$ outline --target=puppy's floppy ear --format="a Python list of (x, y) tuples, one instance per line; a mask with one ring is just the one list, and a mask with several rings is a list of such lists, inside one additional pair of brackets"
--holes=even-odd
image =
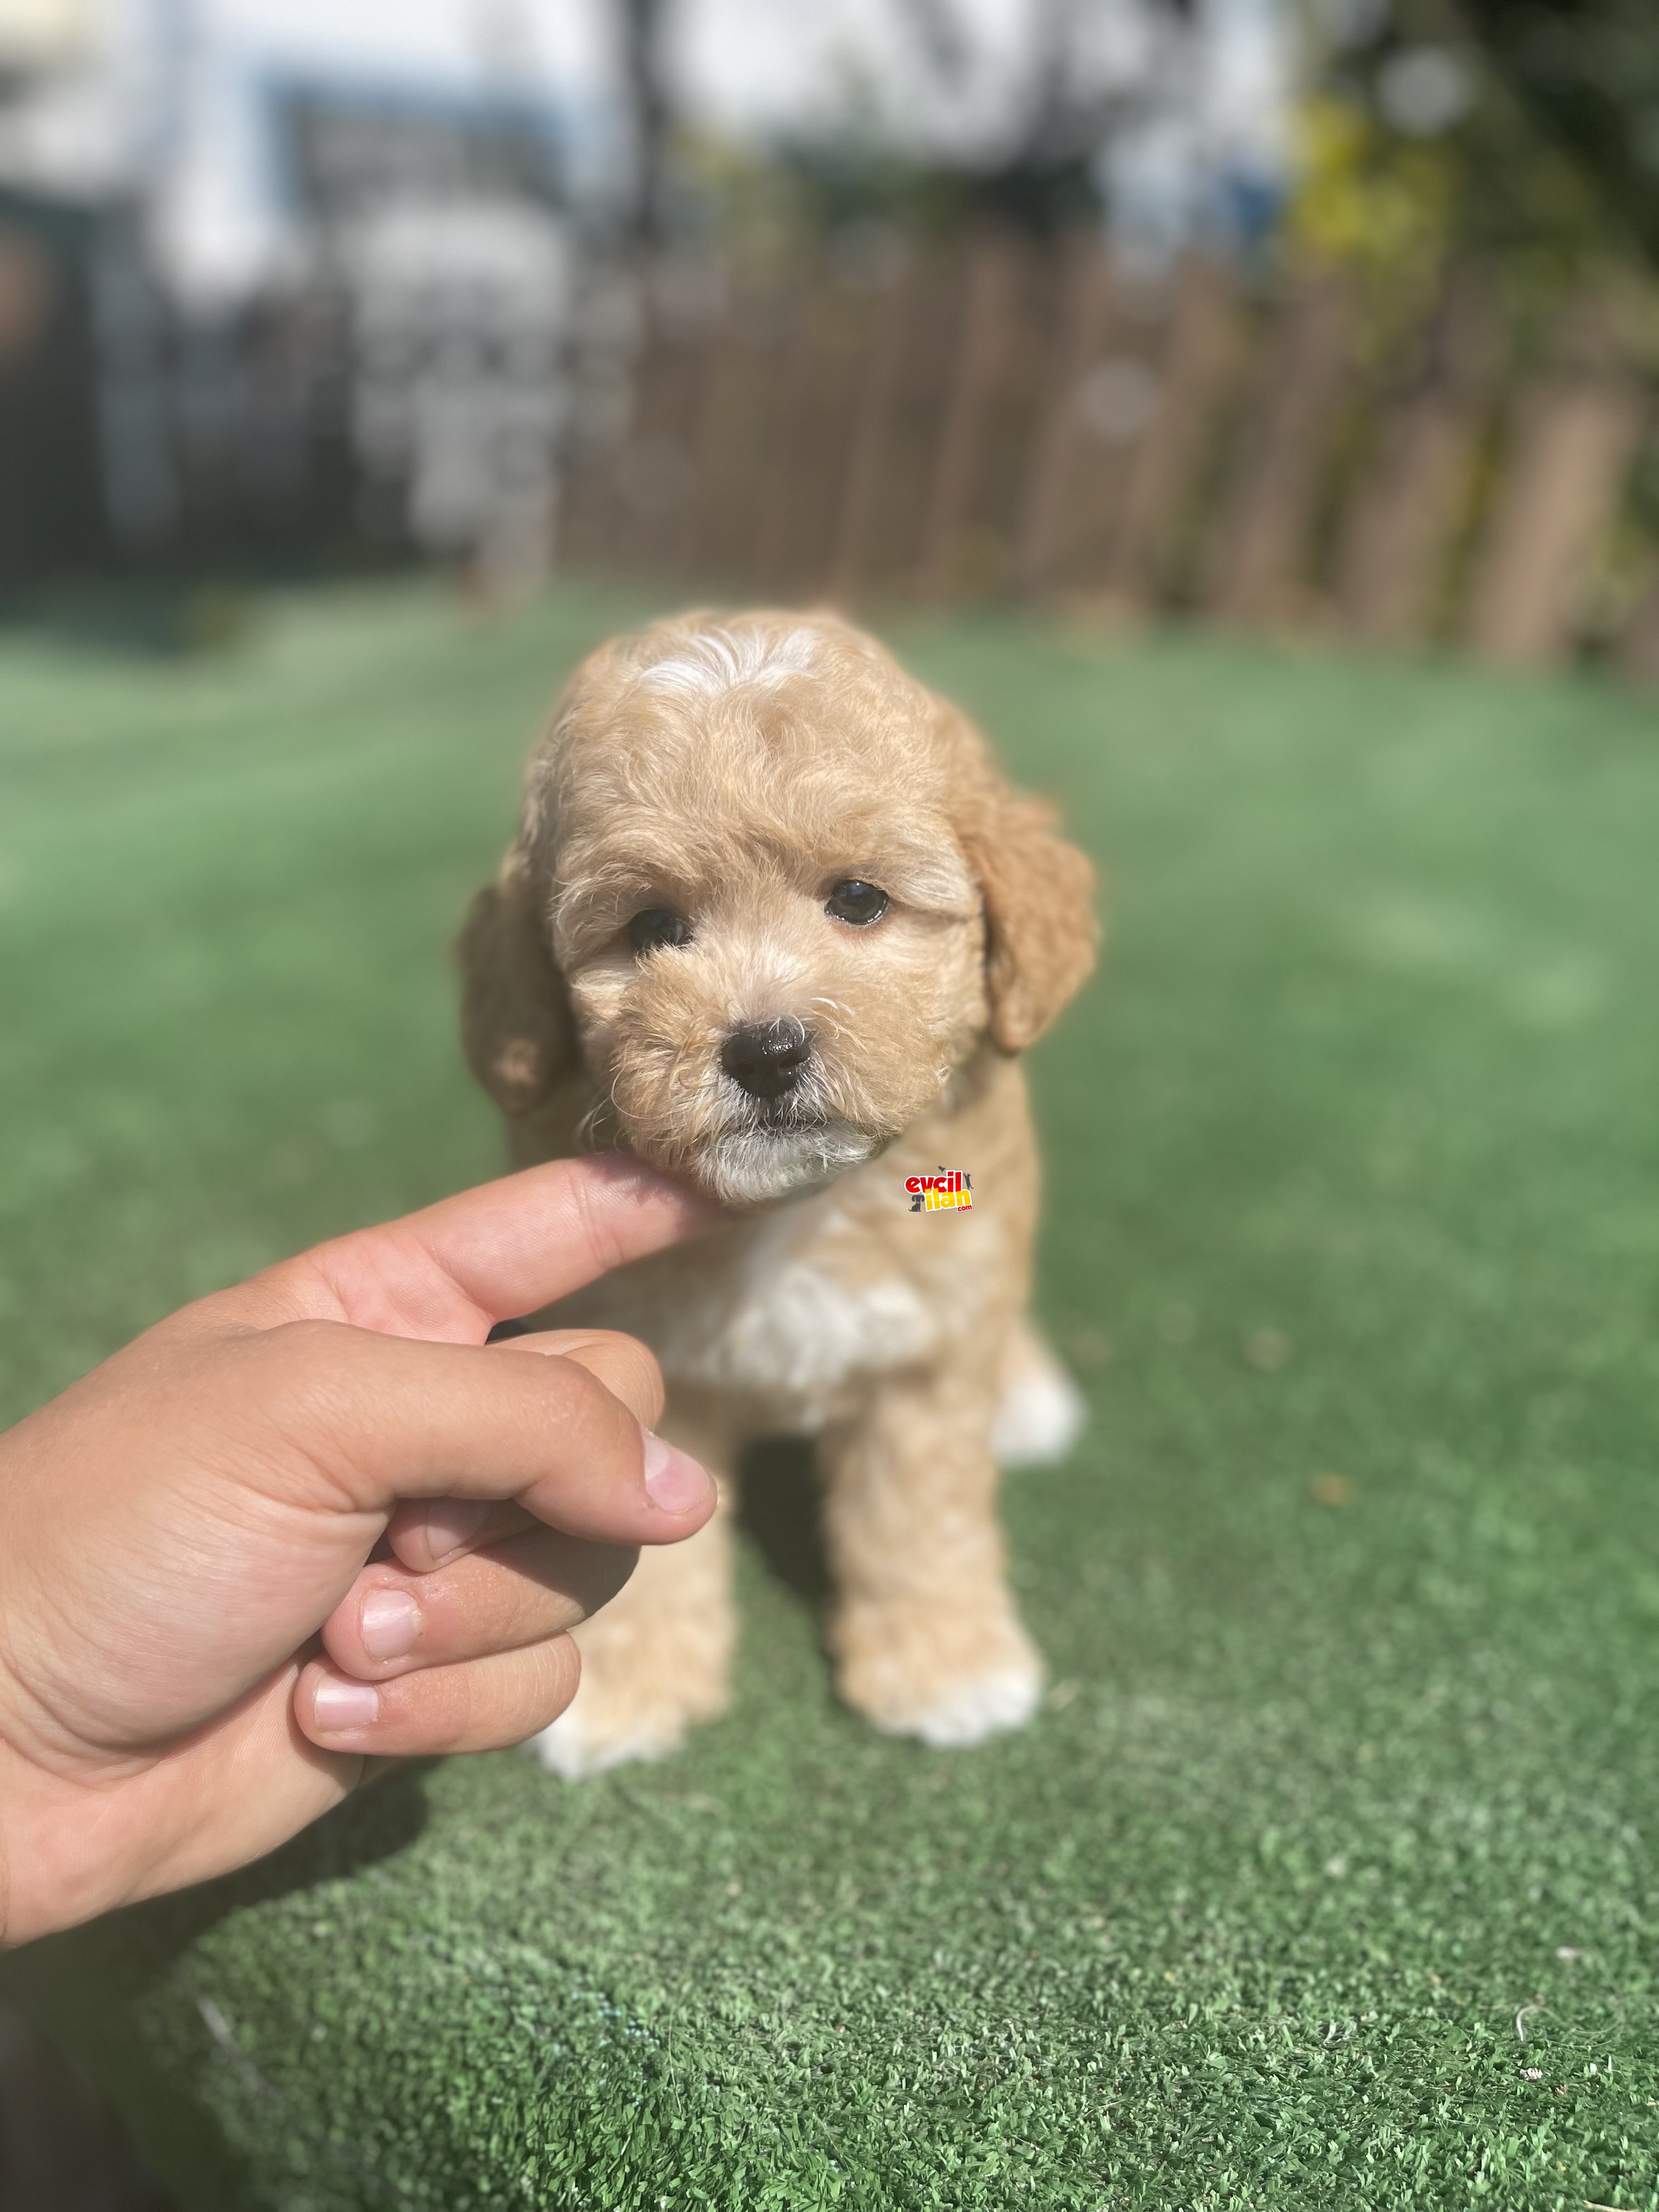
[(986, 962), (992, 1039), (1005, 1053), (1016, 1054), (1036, 1042), (1085, 982), (1095, 964), (1099, 937), (1094, 868), (1084, 854), (1056, 833), (1057, 810), (1048, 802), (1012, 791), (992, 769), (977, 792), (963, 840), (982, 888), (987, 921)]
[(506, 1114), (520, 1115), (543, 1103), (558, 1078), (574, 1066), (577, 1056), (574, 1025), (565, 986), (549, 951), (546, 921), (535, 895), (535, 874), (526, 852), (516, 844), (507, 854), (495, 881), (476, 895), (456, 945), (462, 973), (462, 1033), (465, 1053), (474, 1075)]

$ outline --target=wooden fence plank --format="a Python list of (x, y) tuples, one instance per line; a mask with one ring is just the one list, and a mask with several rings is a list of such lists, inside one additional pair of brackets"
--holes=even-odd
[(1244, 359), (1243, 335), (1236, 289), (1212, 263), (1194, 256), (1179, 272), (1149, 420), (1130, 453), (1120, 497), (1109, 531), (1098, 580), (1103, 589), (1126, 605), (1145, 605), (1160, 598), (1169, 580), (1173, 545), (1212, 447), (1213, 435)]
[(888, 309), (896, 325), (889, 332), (888, 389), (868, 400), (874, 415), (857, 509), (843, 518), (843, 537), (856, 563), (854, 587), (860, 596), (906, 596), (916, 592), (943, 428), (944, 397), (955, 370), (963, 302), (965, 258), (959, 246), (915, 246)]
[(690, 558), (695, 572), (718, 583), (751, 580), (761, 509), (774, 460), (774, 433), (786, 356), (799, 303), (800, 286), (797, 283), (738, 293), (712, 350), (696, 441)]
[(943, 420), (925, 524), (918, 581), (922, 596), (938, 599), (949, 592), (979, 479), (981, 441), (994, 391), (1005, 363), (1010, 339), (1018, 273), (1015, 242), (1006, 232), (994, 229), (979, 234), (970, 246), (965, 273), (955, 370), (945, 397)]
[[(578, 395), (577, 415), (594, 445), (572, 468), (560, 536), (561, 560), (611, 569), (679, 572), (689, 564), (696, 517), (696, 441), (712, 353), (727, 309), (719, 282), (660, 264), (643, 270), (631, 287), (637, 331), (614, 330), (587, 371), (612, 407), (618, 396), (627, 402), (624, 422), (599, 418), (592, 397)], [(627, 313), (623, 301), (609, 302), (609, 320), (618, 324)]]
[(836, 520), (828, 584), (830, 596), (842, 605), (855, 605), (860, 597), (878, 508), (883, 469), (895, 428), (896, 404), (907, 337), (921, 291), (919, 258), (914, 250), (890, 273), (873, 314), (860, 374), (848, 447), (842, 500)]
[[(1073, 592), (1134, 606), (1168, 599), (1196, 571), (1199, 599), (1231, 622), (1272, 624), (1307, 603), (1314, 534), (1335, 544), (1334, 612), (1349, 633), (1390, 642), (1421, 636), (1437, 613), (1475, 484), (1506, 352), (1499, 314), (1469, 277), (1450, 279), (1408, 380), (1380, 406), (1376, 433), (1354, 469), (1331, 466), (1355, 366), (1355, 302), (1339, 279), (1308, 280), (1273, 305), (1216, 266), (1193, 260), (1168, 285), (1136, 284), (1085, 242), (1058, 254), (1004, 232), (981, 232), (963, 247), (913, 246), (884, 283), (827, 270), (705, 304), (701, 317), (652, 313), (610, 507), (595, 493), (599, 467), (572, 471), (572, 527), (582, 558), (652, 570), (684, 562), (708, 589), (757, 584), (780, 595)], [(1646, 410), (1631, 349), (1580, 310), (1549, 363), (1524, 390), (1495, 465), (1464, 630), (1481, 653), (1520, 663), (1560, 653), (1600, 537), (1620, 500)], [(1620, 653), (1632, 667), (1659, 666), (1659, 587), (1627, 623)]]
[(1089, 389), (1087, 380), (1106, 327), (1111, 297), (1110, 268), (1093, 234), (1069, 243), (1061, 276), (1060, 324), (1049, 392), (1037, 427), (1017, 529), (1016, 581), (1026, 592), (1039, 591), (1052, 581), (1066, 559), (1073, 491)]
[(860, 372), (878, 297), (870, 288), (825, 273), (803, 299), (798, 313), (774, 429), (772, 465), (763, 505), (756, 558), (757, 580), (769, 594), (821, 594), (827, 587), (836, 553), (836, 533), (860, 395)]
[(1481, 656), (1510, 665), (1541, 665), (1569, 646), (1577, 595), (1597, 544), (1620, 503), (1646, 410), (1639, 385), (1614, 359), (1611, 333), (1601, 330), (1595, 305), (1581, 302), (1564, 322), (1564, 346), (1578, 357), (1571, 365), (1545, 369), (1520, 394), (1490, 521), (1477, 556), (1467, 626), (1467, 641)]
[(983, 413), (974, 492), (955, 554), (953, 583), (965, 595), (983, 598), (1005, 593), (1017, 587), (1018, 549), (1030, 482), (1032, 457), (1055, 380), (1055, 364), (1064, 342), (1066, 262), (1060, 253), (1032, 240), (1019, 237), (1013, 243), (1013, 267), (1001, 362)]
[(1360, 637), (1389, 643), (1421, 637), (1432, 624), (1450, 551), (1456, 536), (1505, 349), (1499, 310), (1483, 286), (1460, 272), (1448, 285), (1433, 320), (1416, 376), (1386, 415), (1373, 461), (1352, 493), (1338, 558), (1338, 611), (1346, 626)]
[(1346, 289), (1333, 276), (1304, 280), (1289, 300), (1276, 332), (1261, 357), (1252, 403), (1238, 430), (1237, 465), (1213, 522), (1202, 593), (1208, 608), (1223, 620), (1246, 624), (1275, 623), (1292, 611), (1300, 562), (1326, 456), (1328, 435), (1352, 358), (1352, 312)]
[(1659, 684), (1659, 562), (1654, 562), (1637, 598), (1617, 646), (1617, 664), (1629, 675), (1645, 685)]
[(1167, 395), (1166, 364), (1171, 349), (1177, 294), (1170, 282), (1115, 271), (1094, 354), (1079, 381), (1075, 397), (1075, 434), (1071, 442), (1057, 554), (1053, 565), (1052, 586), (1070, 599), (1102, 608), (1121, 608), (1127, 594), (1109, 578), (1113, 555), (1127, 501), (1132, 499)]

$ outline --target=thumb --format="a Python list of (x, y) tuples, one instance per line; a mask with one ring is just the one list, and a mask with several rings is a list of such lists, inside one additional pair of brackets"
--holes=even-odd
[[(514, 1503), (446, 1498), (436, 1501), (407, 1499), (396, 1507), (385, 1535), (394, 1558), (417, 1572), (523, 1530), (531, 1522), (524, 1508)], [(533, 1332), (503, 1340), (490, 1348), (492, 1356), (530, 1353), (571, 1359), (593, 1376), (635, 1415), (644, 1430), (653, 1431), (663, 1410), (664, 1395), (660, 1370), (650, 1351), (635, 1339), (613, 1331), (568, 1331)]]
[[(556, 1353), (529, 1357), (497, 1347), (419, 1342), (331, 1322), (303, 1322), (232, 1339), (228, 1385), (251, 1404), (282, 1409), (281, 1431), (299, 1449), (278, 1457), (283, 1486), (307, 1505), (382, 1519), (399, 1498), (514, 1500), (536, 1519), (574, 1536), (622, 1544), (670, 1544), (696, 1532), (714, 1510), (715, 1486), (705, 1469), (649, 1434), (635, 1413), (580, 1360)], [(602, 1356), (618, 1359), (614, 1341)]]

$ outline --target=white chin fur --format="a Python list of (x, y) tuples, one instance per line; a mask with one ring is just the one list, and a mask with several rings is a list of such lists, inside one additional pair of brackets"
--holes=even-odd
[(726, 1204), (753, 1204), (780, 1198), (823, 1184), (869, 1158), (876, 1148), (873, 1139), (848, 1123), (834, 1122), (816, 1128), (732, 1130), (715, 1139), (699, 1163), (699, 1178), (712, 1195)]

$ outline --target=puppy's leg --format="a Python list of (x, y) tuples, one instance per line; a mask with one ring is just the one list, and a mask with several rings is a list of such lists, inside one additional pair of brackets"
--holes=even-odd
[(827, 1435), (820, 1449), (826, 1485), (825, 1532), (839, 1595), (830, 1629), (839, 1687), (845, 1699), (886, 1733), (915, 1735), (935, 1746), (963, 1746), (1024, 1723), (1036, 1707), (1043, 1676), (1040, 1657), (1019, 1620), (1006, 1578), (1003, 1540), (995, 1510), (996, 1473), (990, 1441), (1001, 1362), (988, 1356), (877, 1384), (863, 1412)]
[(699, 1459), (720, 1483), (720, 1503), (714, 1518), (695, 1536), (678, 1545), (642, 1547), (635, 1572), (616, 1598), (574, 1632), (582, 1658), (580, 1686), (572, 1704), (530, 1747), (550, 1770), (573, 1780), (625, 1763), (657, 1759), (679, 1747), (689, 1726), (720, 1715), (727, 1702), (735, 1626), (731, 1590), (734, 1440), (712, 1407), (678, 1397), (660, 1426), (663, 1437)]

